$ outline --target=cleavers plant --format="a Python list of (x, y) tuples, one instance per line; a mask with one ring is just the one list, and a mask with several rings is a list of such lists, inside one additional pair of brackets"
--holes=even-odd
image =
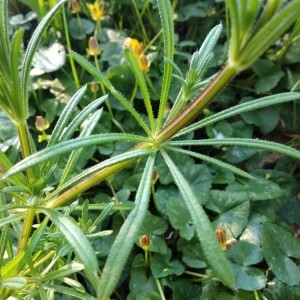
[[(256, 180), (253, 176), (243, 170), (218, 159), (187, 149), (196, 146), (240, 146), (275, 151), (300, 160), (300, 152), (291, 147), (273, 142), (240, 138), (202, 139), (191, 139), (191, 132), (233, 116), (272, 105), (300, 99), (300, 94), (295, 92), (272, 95), (231, 107), (193, 123), (191, 123), (237, 74), (250, 66), (281, 36), (295, 23), (300, 13), (300, 4), (298, 0), (293, 0), (284, 5), (281, 1), (266, 1), (265, 6), (258, 0), (251, 1), (227, 0), (226, 7), (229, 17), (230, 32), (227, 62), (220, 72), (206, 79), (206, 72), (214, 58), (214, 48), (222, 30), (221, 24), (214, 27), (207, 36), (200, 48), (192, 56), (188, 71), (184, 75), (174, 61), (174, 26), (170, 0), (156, 0), (160, 15), (164, 46), (164, 70), (157, 115), (155, 114), (145, 77), (130, 47), (125, 47), (124, 54), (135, 76), (144, 102), (147, 119), (142, 117), (128, 99), (115, 88), (107, 76), (81, 55), (69, 49), (69, 56), (94, 77), (124, 108), (139, 125), (144, 134), (115, 133), (91, 134), (101, 117), (102, 109), (98, 109), (109, 97), (105, 94), (77, 112), (77, 107), (88, 86), (81, 87), (66, 105), (49, 138), (47, 146), (41, 150), (37, 150), (27, 125), (28, 111), (28, 90), (32, 60), (39, 43), (54, 17), (67, 1), (63, 0), (54, 6), (38, 25), (22, 58), (20, 50), (24, 30), (18, 30), (10, 42), (8, 31), (8, 19), (7, 0), (0, 0), (0, 22), (2, 29), (0, 33), (0, 107), (15, 125), (17, 129), (23, 158), (13, 166), (5, 153), (0, 151), (1, 194), (0, 221), (1, 230), (0, 247), (0, 286), (1, 290), (0, 297), (4, 299), (10, 295), (34, 297), (39, 294), (41, 299), (47, 299), (50, 290), (82, 299), (108, 299), (115, 290), (148, 210), (156, 161), (158, 156), (165, 161), (189, 212), (207, 264), (211, 271), (211, 278), (216, 278), (228, 287), (234, 289), (236, 285), (233, 270), (216, 238), (210, 221), (197, 196), (172, 158), (173, 153), (184, 154), (225, 169), (248, 180)], [(135, 197), (135, 202), (116, 237), (104, 265), (100, 271), (96, 254), (88, 238), (102, 236), (102, 232), (94, 233), (97, 227), (110, 212), (121, 209), (123, 204), (103, 205), (101, 214), (89, 227), (88, 232), (70, 216), (77, 204), (78, 197), (84, 192), (141, 159), (146, 161)], [(72, 172), (80, 156), (82, 149), (112, 142), (125, 142), (131, 145), (131, 149), (87, 168), (76, 175)], [(59, 264), (61, 253), (56, 253), (55, 248), (41, 249), (38, 241), (56, 236), (64, 237), (63, 248), (73, 250), (77, 259), (67, 265)], [(83, 287), (69, 281), (69, 287), (52, 284), (53, 280), (64, 278), (82, 270), (93, 288), (93, 296), (86, 293)], [(180, 84), (181, 88), (169, 113), (164, 115), (170, 93), (172, 77)], [(58, 160), (66, 154), (68, 158), (60, 181), (53, 187), (51, 182)], [(82, 204), (82, 217), (87, 223), (88, 202)], [(85, 125), (77, 138), (73, 137), (75, 132), (85, 121)], [(12, 227), (19, 236), (10, 238)], [(58, 262), (59, 268), (51, 269)]]

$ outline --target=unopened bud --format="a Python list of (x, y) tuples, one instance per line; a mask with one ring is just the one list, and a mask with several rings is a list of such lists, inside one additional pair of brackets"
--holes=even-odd
[(89, 38), (87, 51), (88, 55), (92, 56), (96, 56), (100, 54), (101, 53), (101, 49), (100, 49), (98, 41), (95, 36), (93, 36)]
[(49, 127), (50, 126), (48, 121), (41, 116), (36, 116), (35, 127), (36, 125), (37, 130), (41, 131), (42, 132), (48, 129)]
[(151, 242), (148, 236), (147, 235), (143, 235), (140, 239), (139, 241), (141, 246), (144, 251), (148, 251), (149, 248), (151, 244)]
[(219, 242), (221, 249), (225, 251), (226, 249), (227, 251), (226, 240), (226, 232), (224, 228), (222, 227), (218, 227), (215, 232), (215, 234)]

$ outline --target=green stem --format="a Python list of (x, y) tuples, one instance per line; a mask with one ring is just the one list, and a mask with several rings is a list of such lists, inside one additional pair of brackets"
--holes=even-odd
[(26, 249), (28, 242), (30, 234), (32, 227), (33, 222), (35, 217), (36, 208), (35, 207), (31, 207), (29, 208), (28, 208), (25, 219), (23, 223), (23, 226), (17, 250), (17, 254), (23, 253), (22, 252)]
[(208, 279), (212, 277), (207, 275), (206, 275), (190, 271), (186, 271), (188, 270), (184, 271), (184, 273), (189, 275), (203, 279)]
[[(31, 155), (32, 153), (30, 142), (29, 132), (28, 130), (26, 121), (22, 122), (21, 122), (16, 125), (20, 142), (23, 158), (25, 158)], [(29, 182), (33, 182), (34, 180), (34, 175), (32, 167), (27, 170), (27, 177)]]
[[(34, 263), (33, 267), (36, 269), (40, 266), (42, 265), (54, 256), (56, 255), (56, 252), (53, 250), (52, 250), (40, 259)], [(22, 274), (20, 275), (26, 275), (30, 274), (31, 271), (29, 267), (28, 267), (20, 273)]]
[(147, 33), (147, 32), (144, 26), (144, 21), (143, 23), (142, 18), (139, 10), (136, 5), (135, 0), (133, 0), (131, 1), (135, 11), (137, 17), (138, 23), (138, 25), (142, 30), (144, 40), (146, 43), (147, 44), (149, 43), (149, 39)]
[[(123, 133), (125, 132), (122, 126), (114, 117), (113, 111), (112, 111), (109, 100), (107, 100), (106, 99), (105, 104), (111, 117), (112, 121)], [(102, 81), (99, 81), (99, 83), (102, 95), (105, 95), (106, 93), (105, 87)], [(100, 72), (100, 68), (98, 58), (97, 60), (97, 56), (94, 56), (94, 59), (95, 65), (98, 71)]]
[[(123, 169), (131, 164), (137, 160), (135, 159), (130, 159), (130, 160), (118, 163), (112, 166), (100, 170), (91, 176), (79, 183), (60, 195), (56, 198), (52, 200), (47, 203), (46, 207), (53, 208), (59, 207), (63, 205), (68, 201), (102, 181), (106, 179), (110, 176)], [(134, 149), (145, 149), (153, 146), (145, 143), (138, 144)]]
[(259, 296), (257, 292), (258, 291), (254, 291), (255, 300), (259, 300), (260, 297)]
[[(80, 83), (77, 71), (75, 65), (73, 57), (70, 54), (69, 56), (69, 60), (72, 72), (73, 78), (75, 82), (76, 88), (79, 89), (80, 87)], [(63, 19), (66, 42), (67, 44), (68, 50), (71, 49), (71, 44), (70, 39), (67, 22), (65, 10), (63, 7)]]
[(181, 129), (183, 128), (195, 118), (208, 104), (228, 83), (235, 76), (237, 72), (235, 67), (229, 65), (225, 65), (223, 69), (214, 79), (207, 87), (179, 116), (168, 123), (158, 134), (156, 138), (156, 142), (160, 144), (168, 140)]
[(132, 94), (130, 98), (130, 101), (131, 105), (135, 106), (134, 105), (134, 102), (136, 95), (138, 87), (137, 80), (135, 80), (135, 83), (134, 88)]
[(147, 249), (144, 251), (145, 261), (145, 266), (149, 265), (148, 264), (149, 253)]
[(159, 279), (155, 279), (158, 290), (162, 300), (166, 300), (165, 295), (164, 297), (164, 293), (161, 286)]

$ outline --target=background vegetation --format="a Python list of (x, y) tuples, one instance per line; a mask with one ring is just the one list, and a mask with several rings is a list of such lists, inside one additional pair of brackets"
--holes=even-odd
[(300, 1), (241, 1), (237, 0), (193, 1), (137, 0), (95, 1), (12, 1), (0, 0), (0, 7), (0, 131), (0, 263), (0, 297), (5, 300), (10, 296), (16, 299), (230, 299), (300, 299), (299, 191), (300, 123), (299, 105), (300, 61)]

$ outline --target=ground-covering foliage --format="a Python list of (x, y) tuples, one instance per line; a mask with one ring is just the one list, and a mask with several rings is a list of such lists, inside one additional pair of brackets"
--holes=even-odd
[(0, 299), (7, 299), (229, 299), (300, 299), (300, 293), (300, 234), (299, 162), (300, 98), (300, 0), (283, 1), (196, 0), (133, 0), (63, 1), (0, 0), (0, 216)]

